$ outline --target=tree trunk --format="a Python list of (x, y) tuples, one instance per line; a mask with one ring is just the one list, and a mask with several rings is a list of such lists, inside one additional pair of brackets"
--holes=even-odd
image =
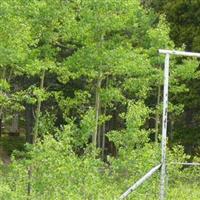
[(32, 144), (33, 142), (32, 134), (33, 130), (33, 119), (34, 121), (32, 106), (28, 104), (26, 104), (25, 109), (25, 114), (26, 130), (26, 142)]
[[(0, 109), (0, 136), (1, 138), (2, 134), (3, 130), (2, 132), (3, 126), (3, 107), (1, 104)], [(2, 74), (1, 78), (2, 80), (5, 79), (6, 75), (6, 68), (4, 68)], [(1, 95), (3, 95), (3, 91), (1, 87), (0, 94)]]
[[(40, 94), (38, 97), (37, 106), (36, 110), (35, 123), (33, 131), (33, 143), (35, 143), (38, 136), (39, 119), (40, 118), (41, 110), (41, 104), (42, 100)], [(44, 85), (45, 71), (44, 69), (41, 76), (40, 85), (40, 89), (43, 89), (44, 87)]]
[[(106, 126), (106, 122), (104, 122), (102, 128), (102, 160), (106, 159), (105, 158), (105, 140)], [(108, 77), (106, 77), (105, 87), (107, 90), (108, 86)], [(106, 110), (107, 112), (106, 104), (103, 111), (104, 117), (106, 114)]]
[(0, 111), (0, 138), (1, 138), (3, 131), (3, 115), (1, 111), (2, 109)]
[[(106, 127), (106, 123), (104, 123), (102, 127), (102, 158), (104, 161), (105, 153), (105, 137)], [(106, 107), (104, 110), (104, 115), (106, 115)]]
[(10, 129), (10, 134), (14, 136), (15, 136), (19, 134), (19, 114), (17, 113), (13, 115), (12, 122)]
[[(101, 127), (102, 129), (101, 125), (98, 125), (98, 129), (97, 136), (98, 140), (97, 138), (97, 147), (100, 148), (101, 148), (101, 135), (102, 137), (101, 132), (102, 134)], [(98, 116), (102, 115), (101, 114), (101, 102), (99, 102), (99, 112)]]
[(30, 195), (31, 197), (31, 185), (32, 171), (32, 167), (30, 167), (32, 166), (28, 167), (27, 172), (28, 179), (27, 188), (27, 200), (31, 199)]
[(2, 135), (2, 117), (0, 115), (0, 139)]
[(170, 122), (169, 131), (169, 135), (170, 143), (172, 144), (174, 136), (173, 132), (174, 126), (174, 122), (173, 117), (169, 117), (169, 124)]
[(92, 142), (95, 147), (97, 146), (97, 142), (98, 128), (99, 115), (100, 105), (100, 94), (101, 82), (102, 80), (100, 76), (99, 77), (97, 81), (96, 90), (95, 105), (95, 128), (92, 139)]
[[(33, 136), (32, 143), (34, 144), (36, 142), (38, 135), (39, 120), (41, 112), (41, 106), (42, 100), (40, 94), (38, 97), (36, 112), (35, 123), (33, 131)], [(31, 193), (31, 184), (32, 172), (32, 168), (31, 165), (29, 169), (28, 167), (28, 178), (27, 191), (28, 199), (30, 199)], [(43, 89), (44, 87), (45, 71), (46, 70), (43, 70), (40, 80), (40, 89)]]

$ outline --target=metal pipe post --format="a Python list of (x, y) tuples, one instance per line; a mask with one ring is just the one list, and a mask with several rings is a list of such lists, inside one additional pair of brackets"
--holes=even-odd
[(160, 169), (161, 165), (160, 163), (159, 165), (158, 165), (153, 168), (146, 174), (134, 184), (125, 192), (120, 196), (119, 200), (123, 200), (123, 199), (127, 198), (127, 197), (130, 193), (134, 191), (142, 184), (147, 180), (159, 169)]
[(164, 200), (165, 198), (165, 190), (166, 172), (166, 152), (167, 134), (167, 121), (168, 103), (168, 94), (169, 76), (169, 63), (170, 55), (168, 52), (165, 57), (164, 75), (164, 84), (163, 101), (163, 111), (162, 128), (162, 147), (161, 145), (162, 156), (161, 165), (162, 163), (161, 170), (161, 177), (160, 194), (160, 200)]
[(159, 49), (159, 53), (161, 54), (165, 54), (176, 55), (183, 56), (196, 57), (200, 58), (200, 53), (190, 52), (181, 51), (173, 50), (169, 50)]

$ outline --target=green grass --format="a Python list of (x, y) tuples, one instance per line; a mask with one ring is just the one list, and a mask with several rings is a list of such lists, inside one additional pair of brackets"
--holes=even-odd
[[(200, 200), (200, 167), (195, 167), (197, 168), (192, 168), (187, 171), (183, 171), (175, 176), (170, 175), (168, 178), (166, 185), (166, 200)], [(129, 196), (126, 200), (159, 200), (160, 198), (160, 176), (161, 175), (157, 174), (156, 175), (148, 180), (131, 194)]]
[(167, 195), (168, 198), (166, 199), (171, 200), (199, 200), (200, 198), (200, 188), (198, 184), (199, 183), (194, 184), (184, 183), (179, 183), (181, 184), (177, 184), (172, 187), (170, 187), (170, 189)]

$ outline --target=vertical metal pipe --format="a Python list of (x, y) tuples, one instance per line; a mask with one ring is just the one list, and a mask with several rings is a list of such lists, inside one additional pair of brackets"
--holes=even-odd
[(162, 128), (162, 143), (161, 147), (162, 152), (162, 156), (161, 165), (162, 163), (161, 170), (161, 175), (160, 192), (160, 200), (164, 200), (165, 198), (165, 190), (166, 172), (166, 152), (167, 134), (167, 121), (168, 103), (168, 94), (169, 76), (169, 63), (170, 55), (168, 52), (165, 57), (164, 75), (164, 84), (163, 101), (163, 111)]

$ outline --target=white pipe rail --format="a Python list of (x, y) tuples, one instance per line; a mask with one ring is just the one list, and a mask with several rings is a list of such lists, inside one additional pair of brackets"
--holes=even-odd
[(189, 52), (181, 51), (171, 50), (167, 50), (159, 49), (159, 53), (162, 54), (169, 54), (176, 55), (185, 56), (196, 57), (200, 58), (200, 53)]
[(124, 199), (132, 192), (142, 184), (148, 179), (159, 169), (160, 169), (161, 165), (160, 163), (159, 165), (158, 165), (153, 168), (145, 175), (140, 179), (125, 192), (120, 196), (119, 200), (123, 200)]
[(192, 166), (200, 166), (200, 163), (191, 163), (177, 162), (173, 162), (169, 164), (178, 165)]
[(162, 146), (161, 144), (162, 157), (161, 164), (162, 162), (161, 171), (161, 181), (160, 196), (160, 200), (164, 200), (165, 198), (165, 187), (166, 169), (166, 149), (167, 131), (167, 122), (168, 104), (168, 96), (169, 78), (169, 69), (170, 59), (170, 55), (176, 55), (185, 56), (196, 57), (200, 58), (200, 53), (187, 52), (183, 51), (169, 50), (159, 49), (159, 53), (161, 54), (165, 54), (164, 76), (164, 82), (163, 101), (163, 109), (162, 128)]

